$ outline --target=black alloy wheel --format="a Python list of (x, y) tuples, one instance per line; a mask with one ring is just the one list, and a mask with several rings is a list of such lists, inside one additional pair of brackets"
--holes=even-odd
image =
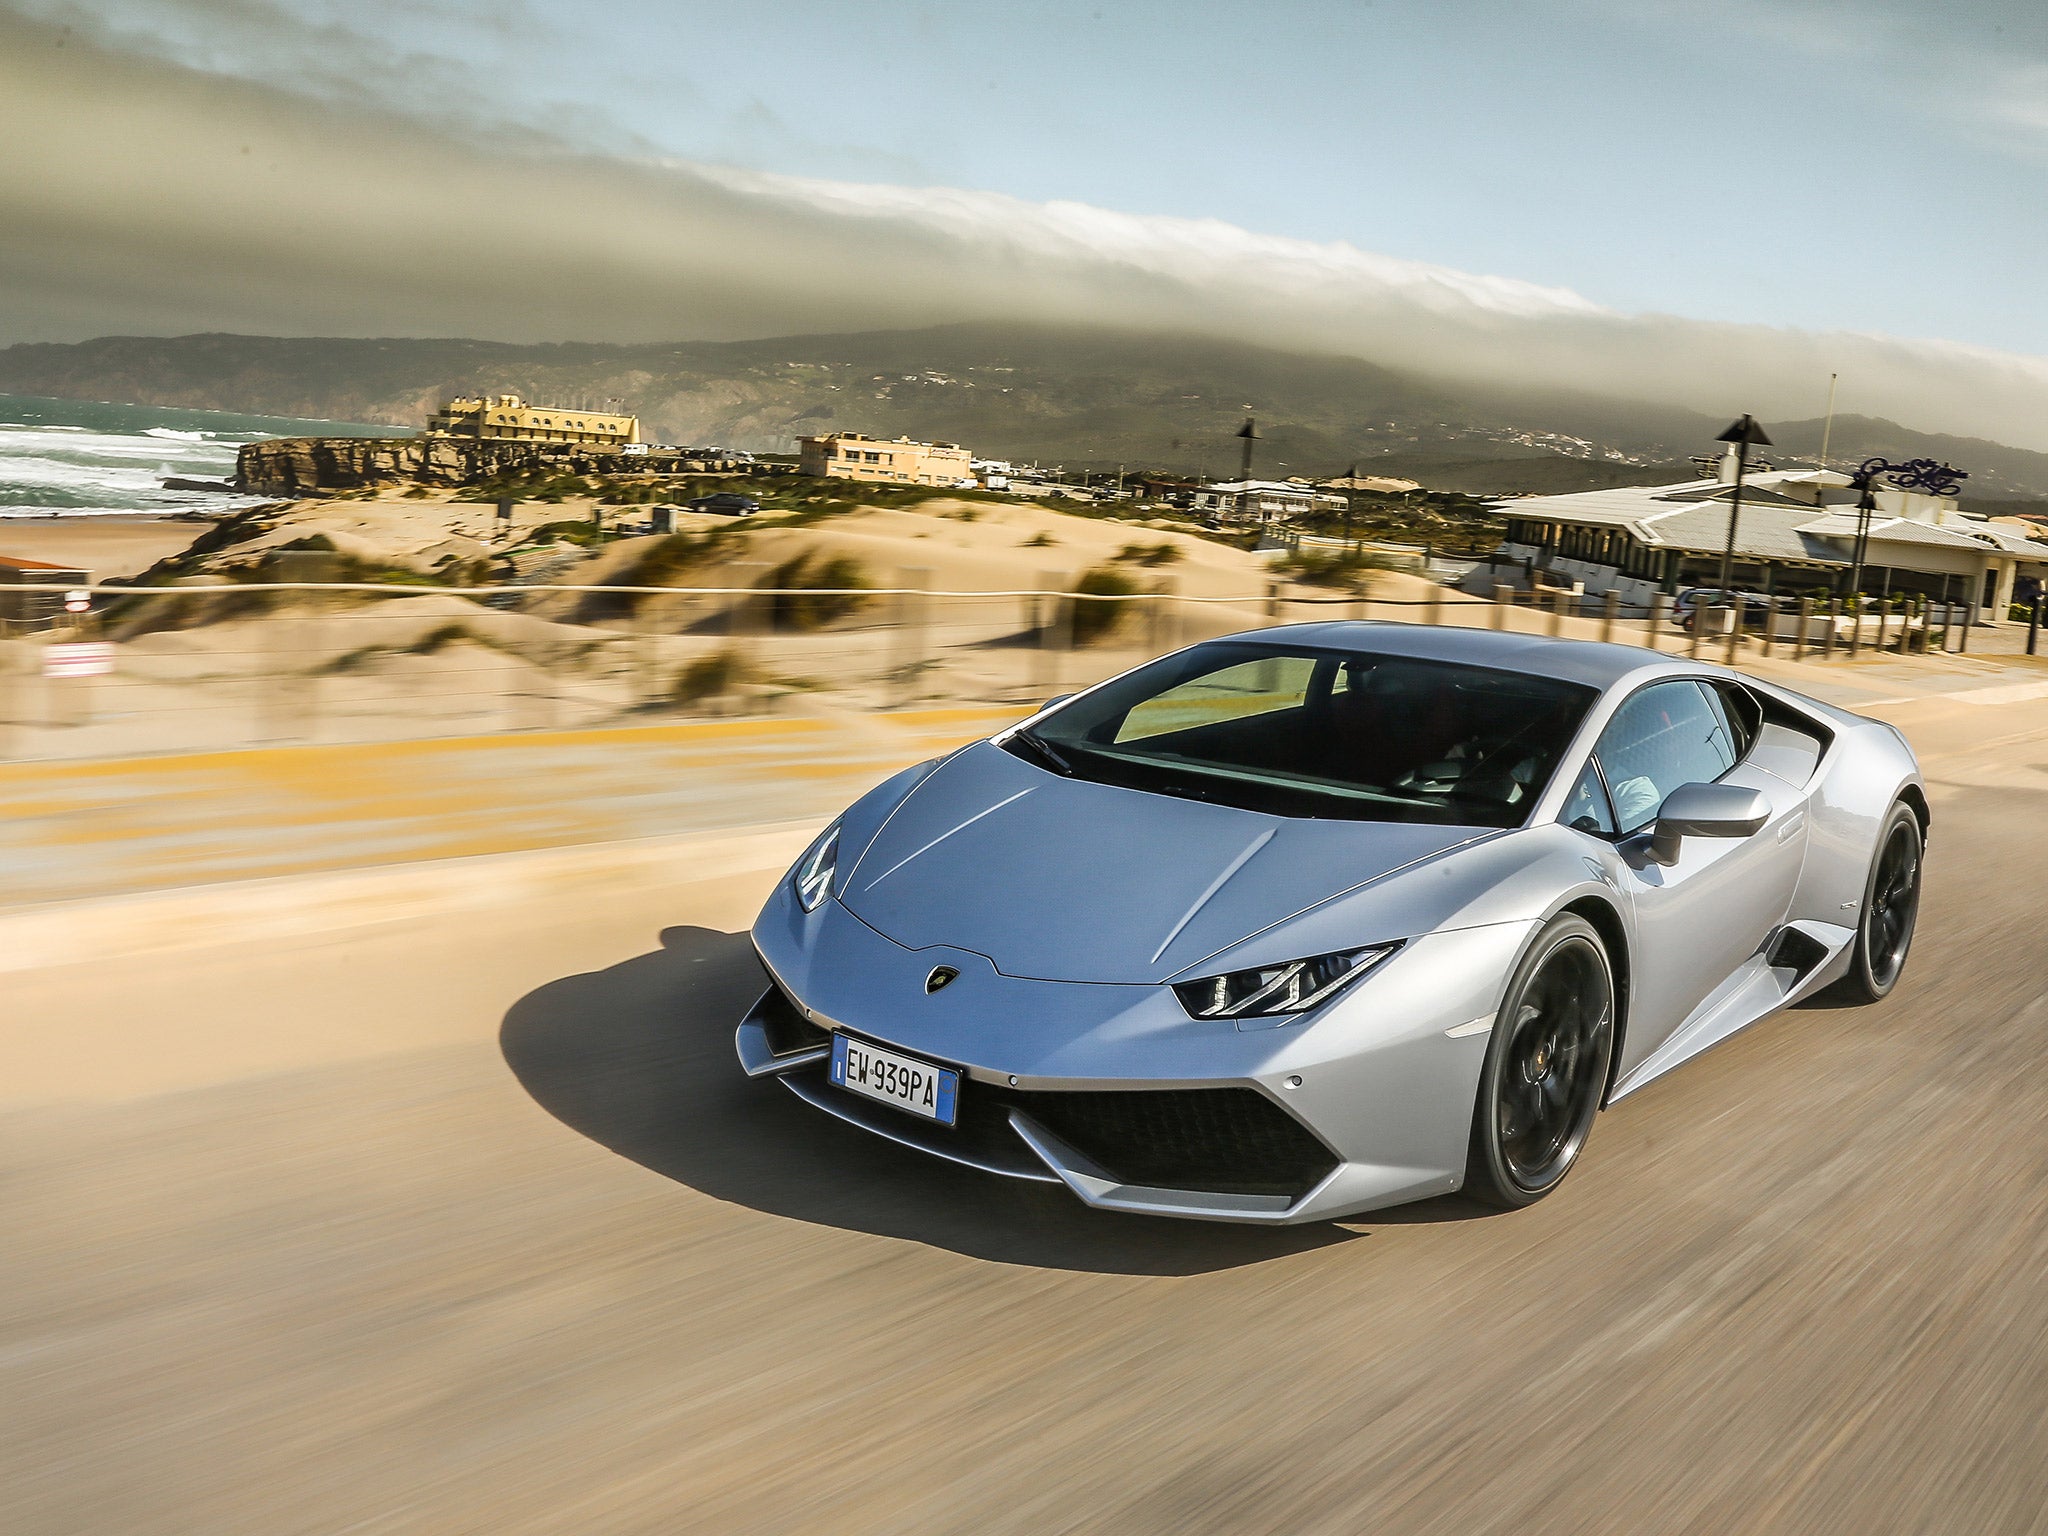
[(1614, 1043), (1615, 995), (1611, 963), (1598, 932), (1582, 918), (1566, 914), (1548, 924), (1517, 969), (1491, 1034), (1476, 1103), (1465, 1187), (1469, 1196), (1501, 1209), (1532, 1205), (1560, 1184), (1581, 1152), (1605, 1092)]
[(1916, 926), (1920, 898), (1924, 845), (1919, 819), (1908, 805), (1895, 804), (1885, 821), (1867, 885), (1850, 966), (1839, 988), (1844, 1001), (1867, 1003), (1882, 1000), (1894, 989), (1903, 971)]

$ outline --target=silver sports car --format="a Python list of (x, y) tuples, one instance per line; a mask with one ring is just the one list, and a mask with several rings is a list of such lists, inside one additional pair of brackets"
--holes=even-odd
[(1050, 705), (1023, 724), (892, 778), (845, 811), (778, 885), (752, 930), (771, 984), (737, 1029), (739, 1060), (828, 1113), (909, 1147), (1004, 1176), (1062, 1183), (1090, 1206), (1262, 1224), (1327, 1219), (1462, 1189), (1495, 1206), (1525, 1206), (1557, 1187), (1579, 1155), (1598, 1109), (1759, 1019), (1822, 988), (1873, 1001), (1896, 985), (1914, 929), (1929, 808), (1913, 754), (1895, 729), (1731, 671), (1629, 647), (1409, 624), (1330, 623), (1275, 628), (1190, 647)]

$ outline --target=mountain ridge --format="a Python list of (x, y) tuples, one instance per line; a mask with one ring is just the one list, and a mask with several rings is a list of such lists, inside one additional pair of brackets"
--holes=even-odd
[[(1353, 358), (1105, 328), (965, 324), (921, 329), (818, 334), (720, 342), (514, 344), (458, 338), (297, 338), (208, 333), (181, 337), (104, 337), (81, 343), (26, 343), (0, 349), (0, 392), (320, 417), (416, 427), (451, 393), (512, 391), (563, 406), (622, 398), (654, 439), (789, 453), (800, 434), (835, 429), (966, 442), (978, 455), (1086, 468), (1144, 467), (1223, 477), (1238, 469), (1237, 428), (1249, 413), (1261, 423), (1255, 473), (1328, 477), (1349, 468), (1488, 494), (1571, 490), (1685, 477), (1725, 423), (1703, 414), (1569, 391), (1490, 390), (1450, 384)], [(2048, 499), (2048, 454), (1856, 416), (1836, 416), (1829, 448), (1836, 467), (1873, 455), (1940, 458), (1970, 472), (1969, 498)], [(1781, 463), (1815, 462), (1824, 425), (1819, 419), (1768, 424)]]

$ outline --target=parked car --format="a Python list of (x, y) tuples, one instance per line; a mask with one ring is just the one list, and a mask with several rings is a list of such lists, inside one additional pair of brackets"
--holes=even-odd
[(1674, 622), (1689, 633), (1694, 627), (1701, 608), (1726, 609), (1739, 599), (1742, 605), (1744, 629), (1762, 630), (1768, 613), (1797, 611), (1796, 599), (1748, 591), (1731, 592), (1724, 589), (1699, 587), (1681, 590), (1674, 599)]
[(684, 504), (688, 510), (693, 512), (735, 516), (750, 515), (762, 511), (762, 503), (755, 498), (736, 492), (718, 492), (692, 499)]

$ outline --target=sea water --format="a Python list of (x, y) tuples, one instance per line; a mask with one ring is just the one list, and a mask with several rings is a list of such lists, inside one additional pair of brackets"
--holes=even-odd
[(187, 510), (223, 510), (267, 499), (222, 493), (163, 489), (164, 478), (230, 480), (241, 444), (279, 436), (403, 436), (405, 429), (296, 418), (248, 415), (179, 408), (76, 401), (0, 394), (0, 518), (71, 516), (159, 516)]

